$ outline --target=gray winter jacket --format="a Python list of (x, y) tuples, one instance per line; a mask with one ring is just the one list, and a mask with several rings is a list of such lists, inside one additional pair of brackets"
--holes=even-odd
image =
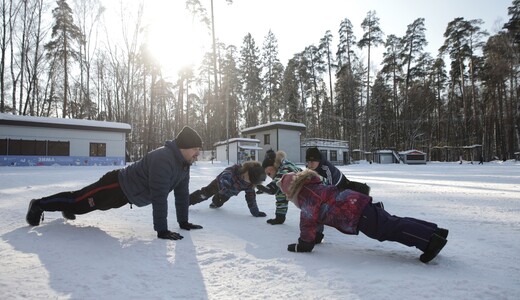
[(167, 217), (168, 213), (168, 204), (167, 199), (170, 192), (174, 190), (176, 213), (178, 222), (188, 221), (190, 164), (184, 159), (174, 140), (166, 142), (164, 147), (159, 148), (148, 153), (140, 160), (122, 169), (119, 174), (119, 181), (121, 188), (128, 199), (130, 203), (140, 207), (152, 204), (154, 225), (154, 230), (161, 231), (168, 229)]

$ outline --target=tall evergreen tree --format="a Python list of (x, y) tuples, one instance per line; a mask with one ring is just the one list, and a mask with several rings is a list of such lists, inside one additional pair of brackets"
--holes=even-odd
[(299, 103), (299, 98), (298, 88), (299, 84), (297, 76), (299, 61), (294, 57), (289, 60), (288, 64), (284, 71), (282, 87), (283, 103), (285, 104), (284, 113), (284, 120), (290, 122), (302, 122), (301, 111)]
[(71, 60), (77, 60), (80, 58), (79, 49), (79, 45), (84, 42), (84, 37), (79, 28), (74, 22), (71, 9), (65, 0), (57, 0), (57, 7), (52, 11), (54, 19), (54, 24), (52, 28), (52, 40), (45, 45), (45, 49), (48, 51), (47, 56), (51, 59), (57, 60), (62, 64), (63, 76), (63, 101), (62, 114), (64, 118), (69, 114), (67, 110), (69, 91), (69, 64)]
[(371, 10), (367, 14), (361, 25), (364, 32), (362, 39), (358, 42), (358, 46), (362, 49), (367, 47), (368, 51), (367, 60), (368, 58), (367, 69), (366, 100), (366, 106), (367, 110), (365, 114), (365, 125), (368, 130), (369, 117), (370, 113), (369, 109), (370, 105), (370, 71), (371, 49), (372, 47), (376, 47), (383, 43), (383, 32), (379, 25), (379, 19), (376, 15), (376, 12)]
[(262, 117), (262, 123), (271, 122), (271, 121), (280, 119), (281, 86), (283, 73), (283, 66), (280, 62), (278, 56), (278, 41), (270, 29), (265, 38), (262, 51), (262, 63), (264, 72), (263, 81), (265, 89), (265, 96), (264, 105), (262, 105), (263, 110)]
[(357, 44), (355, 34), (354, 36), (353, 26), (351, 22), (348, 18), (341, 21), (339, 31), (338, 29), (339, 37), (338, 49), (336, 53), (336, 58), (338, 70), (340, 70), (345, 64), (352, 71), (352, 61), (356, 58), (354, 48)]
[(245, 109), (245, 126), (249, 127), (258, 125), (260, 112), (260, 105), (262, 97), (261, 66), (261, 62), (258, 49), (253, 38), (249, 32), (244, 38), (240, 53), (240, 65), (239, 67), (242, 86), (243, 106)]

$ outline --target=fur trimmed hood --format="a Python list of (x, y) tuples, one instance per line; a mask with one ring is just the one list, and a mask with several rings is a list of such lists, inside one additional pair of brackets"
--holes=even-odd
[(282, 162), (287, 156), (285, 152), (281, 150), (280, 150), (276, 152), (276, 154), (273, 167), (277, 170), (279, 169), (282, 164)]
[(318, 182), (321, 182), (320, 176), (314, 171), (309, 169), (303, 171), (298, 173), (291, 172), (284, 175), (282, 177), (278, 184), (278, 185), (282, 191), (286, 195), (287, 199), (294, 203), (298, 207), (300, 207), (297, 200), (299, 193), (304, 185), (314, 178), (316, 178)]

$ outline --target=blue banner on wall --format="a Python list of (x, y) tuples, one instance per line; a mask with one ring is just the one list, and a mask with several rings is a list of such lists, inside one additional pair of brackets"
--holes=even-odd
[(0, 166), (53, 166), (57, 165), (68, 166), (125, 166), (125, 161), (124, 157), (99, 157), (77, 156), (10, 156), (0, 155)]

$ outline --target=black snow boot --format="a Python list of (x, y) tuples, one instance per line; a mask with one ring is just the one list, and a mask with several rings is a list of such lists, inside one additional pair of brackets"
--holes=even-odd
[(431, 236), (427, 249), (424, 252), (420, 257), (420, 261), (424, 263), (427, 263), (436, 257), (445, 245), (446, 245), (447, 241), (446, 239), (442, 237), (435, 233)]
[(69, 211), (62, 211), (62, 214), (63, 218), (67, 219), (68, 220), (74, 220), (76, 219), (76, 215), (73, 213)]
[(435, 235), (436, 234), (444, 238), (445, 239), (447, 239), (449, 232), (449, 230), (447, 229), (438, 227), (435, 231)]
[(42, 208), (41, 208), (39, 204), (39, 200), (35, 199), (31, 200), (28, 207), (28, 211), (26, 216), (26, 220), (29, 225), (34, 226), (38, 226), (40, 223), (40, 219), (42, 222), (44, 218), (43, 213), (44, 212)]

